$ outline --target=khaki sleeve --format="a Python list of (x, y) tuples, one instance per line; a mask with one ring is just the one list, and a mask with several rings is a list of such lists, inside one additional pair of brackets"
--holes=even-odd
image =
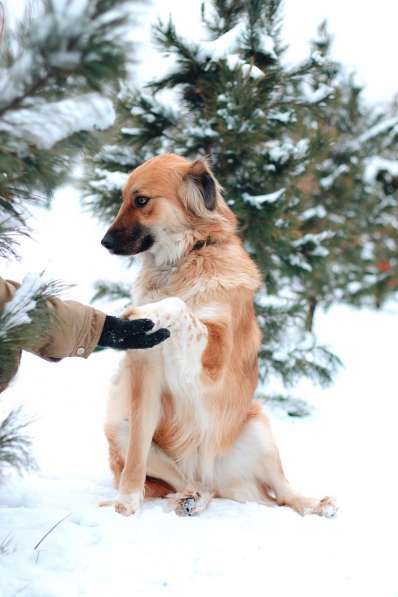
[[(50, 360), (57, 360), (67, 357), (75, 356), (87, 358), (97, 345), (102, 331), (105, 319), (105, 314), (93, 308), (71, 300), (64, 301), (55, 298), (48, 300), (48, 307), (50, 311), (50, 324), (44, 338), (38, 338), (37, 342), (32, 346), (22, 348)], [(0, 311), (5, 303), (13, 297), (18, 286), (15, 282), (0, 279)]]
[(97, 345), (104, 325), (105, 318), (105, 314), (93, 308), (71, 300), (65, 301), (58, 299), (52, 299), (48, 301), (51, 312), (50, 327), (44, 343), (30, 350), (42, 357), (51, 360), (57, 360), (66, 357), (76, 356), (86, 358), (90, 355)]

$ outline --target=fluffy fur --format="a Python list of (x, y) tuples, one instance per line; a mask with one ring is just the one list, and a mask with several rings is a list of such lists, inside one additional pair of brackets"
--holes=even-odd
[[(128, 351), (121, 364), (110, 393), (105, 431), (109, 444), (110, 463), (119, 495), (111, 503), (120, 514), (129, 515), (139, 510), (145, 492), (149, 496), (168, 495), (171, 506), (180, 514), (195, 514), (206, 508), (213, 496), (269, 504), (287, 505), (301, 514), (313, 513), (328, 516), (335, 514), (335, 505), (329, 497), (319, 500), (304, 497), (293, 490), (284, 476), (276, 444), (261, 405), (253, 399), (258, 377), (257, 356), (260, 344), (260, 333), (253, 306), (254, 293), (260, 284), (260, 274), (236, 235), (236, 218), (222, 198), (219, 185), (206, 162), (199, 160), (192, 163), (176, 155), (166, 154), (149, 160), (132, 172), (124, 189), (122, 206), (106, 236), (116, 254), (140, 254), (142, 267), (134, 288), (134, 302), (124, 315), (129, 318), (150, 317), (158, 327), (170, 327), (172, 337), (153, 349)], [(136, 206), (136, 197), (145, 197), (149, 201), (143, 206)]]

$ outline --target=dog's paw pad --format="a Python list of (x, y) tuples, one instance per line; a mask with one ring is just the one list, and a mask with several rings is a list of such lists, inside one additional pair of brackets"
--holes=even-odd
[(180, 501), (180, 505), (181, 514), (187, 516), (191, 516), (195, 513), (196, 501), (195, 497), (191, 496), (189, 497), (184, 498)]
[(208, 492), (187, 491), (183, 493), (171, 494), (168, 496), (170, 509), (180, 516), (193, 516), (198, 514), (205, 510), (214, 495)]

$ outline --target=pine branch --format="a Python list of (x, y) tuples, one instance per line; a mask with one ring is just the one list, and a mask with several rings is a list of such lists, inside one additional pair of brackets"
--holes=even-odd
[(131, 24), (133, 0), (95, 0), (77, 5), (47, 0), (38, 5), (37, 15), (28, 18), (18, 26), (16, 33), (9, 32), (4, 24), (4, 10), (2, 14), (2, 43), (0, 49), (0, 254), (15, 255), (17, 233), (28, 234), (26, 202), (39, 197), (42, 202), (48, 201), (56, 187), (64, 183), (82, 149), (94, 145), (95, 131), (109, 127), (115, 119), (112, 104), (102, 93), (108, 94), (118, 86), (118, 79), (126, 75), (126, 60), (131, 57), (132, 45), (128, 38)]
[(36, 345), (40, 338), (45, 339), (51, 322), (51, 313), (47, 305), (47, 301), (61, 292), (66, 287), (58, 282), (44, 282), (40, 276), (27, 275), (23, 281), (22, 285), (16, 292), (13, 298), (8, 302), (0, 313), (0, 387), (6, 384), (15, 370), (18, 355), (21, 349)]
[(7, 417), (0, 422), (0, 473), (2, 473), (8, 468), (13, 468), (20, 474), (24, 471), (35, 469), (37, 465), (32, 454), (32, 446), (30, 437), (26, 433), (26, 427), (31, 423), (21, 416), (21, 409), (19, 408), (10, 412)]
[(125, 299), (127, 300), (131, 298), (131, 290), (129, 286), (125, 284), (121, 283), (111, 283), (104, 281), (99, 280), (95, 284), (95, 293), (90, 301), (93, 303), (106, 298), (111, 301), (121, 299)]

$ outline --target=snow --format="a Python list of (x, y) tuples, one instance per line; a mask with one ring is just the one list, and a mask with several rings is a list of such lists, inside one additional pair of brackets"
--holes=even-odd
[(373, 126), (366, 132), (361, 135), (357, 140), (357, 144), (360, 146), (377, 136), (386, 132), (391, 129), (395, 130), (397, 128), (398, 130), (398, 117), (393, 117), (382, 121), (379, 123)]
[[(306, 492), (319, 495), (330, 492), (338, 497), (342, 509), (337, 519), (330, 521), (313, 517), (302, 519), (285, 508), (271, 509), (252, 504), (238, 504), (223, 500), (215, 501), (199, 519), (180, 519), (165, 510), (163, 501), (147, 502), (141, 515), (126, 520), (110, 510), (96, 509), (96, 500), (113, 495), (102, 429), (106, 388), (119, 356), (111, 352), (94, 355), (88, 360), (68, 359), (55, 366), (25, 354), (17, 382), (0, 398), (0, 409), (6, 410), (21, 402), (36, 420), (32, 428), (40, 472), (21, 478), (6, 478), (0, 488), (0, 539), (10, 534), (14, 552), (0, 558), (0, 596), (20, 595), (24, 597), (101, 596), (139, 594), (150, 597), (213, 594), (267, 593), (273, 597), (296, 595), (317, 596), (397, 597), (396, 542), (398, 488), (396, 478), (397, 433), (396, 358), (395, 334), (397, 313), (359, 311), (337, 307), (318, 317), (319, 335), (341, 355), (346, 366), (333, 387), (323, 392), (306, 383), (294, 389), (313, 404), (313, 416), (303, 420), (290, 420), (275, 412), (273, 422), (288, 477)], [(92, 248), (102, 235), (90, 228), (91, 218), (71, 211), (70, 192), (62, 195), (63, 217), (58, 231), (49, 215), (44, 217), (48, 223), (46, 255), (51, 255), (58, 275), (76, 277), (78, 284), (74, 299), (89, 295), (86, 285), (101, 274), (105, 277), (119, 260)], [(67, 515), (66, 519), (34, 550), (49, 528)], [(41, 269), (33, 257), (25, 255), (21, 268), (30, 263)], [(352, 21), (343, 18), (349, 28), (348, 47), (352, 47)], [(68, 247), (64, 254), (55, 254), (61, 246)], [(345, 15), (348, 3), (341, 3)], [(180, 2), (176, 12), (184, 12)], [(147, 75), (154, 71), (146, 65)]]
[(35, 298), (44, 282), (40, 276), (33, 274), (27, 274), (23, 280), (21, 285), (16, 292), (11, 301), (7, 302), (0, 315), (0, 338), (6, 336), (8, 331), (15, 327), (30, 323), (29, 312), (36, 308), (36, 303)]
[(273, 58), (277, 60), (277, 56), (275, 52), (275, 46), (274, 39), (268, 34), (264, 32), (260, 35), (259, 46), (258, 44), (258, 49), (265, 54), (267, 54)]
[(31, 80), (33, 67), (35, 66), (33, 53), (25, 52), (22, 56), (21, 55), (9, 69), (2, 69), (0, 72), (0, 107), (3, 108), (9, 105), (17, 98), (24, 93), (25, 88)]
[(32, 144), (41, 149), (49, 149), (58, 142), (74, 133), (82, 131), (103, 130), (109, 128), (115, 120), (115, 112), (111, 101), (97, 93), (88, 93), (71, 99), (67, 99), (56, 102), (42, 102), (30, 108), (25, 108), (6, 113), (0, 121), (0, 130), (8, 133), (19, 140), (24, 148)]
[[(214, 40), (200, 42), (201, 58), (204, 59), (208, 57), (212, 60), (216, 61), (222, 59), (230, 59), (232, 55), (236, 54), (244, 34), (247, 29), (247, 25), (245, 21), (241, 20), (231, 29)], [(275, 48), (274, 41), (271, 36), (264, 32), (260, 37), (258, 46), (258, 50), (276, 59)], [(262, 70), (258, 72), (263, 76)]]
[[(21, 478), (9, 476), (0, 485), (0, 541), (9, 534), (13, 549), (9, 555), (0, 555), (0, 597), (102, 597), (131, 595), (180, 597), (219, 594), (239, 595), (249, 593), (262, 595), (265, 586), (270, 596), (343, 597), (396, 597), (396, 542), (398, 485), (396, 475), (398, 397), (396, 387), (396, 342), (397, 308), (379, 312), (338, 307), (317, 315), (316, 326), (320, 342), (329, 345), (342, 359), (345, 365), (330, 389), (321, 390), (304, 381), (292, 389), (293, 395), (307, 399), (312, 415), (303, 419), (287, 418), (278, 407), (270, 413), (287, 476), (297, 488), (313, 496), (335, 495), (341, 507), (337, 519), (302, 518), (285, 508), (272, 508), (217, 499), (199, 518), (181, 519), (167, 511), (162, 499), (146, 503), (140, 515), (126, 519), (107, 509), (96, 508), (97, 501), (114, 496), (102, 428), (108, 384), (116, 369), (119, 355), (111, 350), (93, 355), (88, 359), (66, 359), (54, 365), (25, 353), (16, 382), (0, 398), (0, 417), (22, 403), (27, 416), (35, 421), (30, 427), (40, 471)], [(5, 268), (4, 275), (21, 280), (23, 271), (47, 269), (47, 275), (75, 284), (71, 298), (87, 302), (92, 293), (92, 282), (99, 278), (128, 281), (134, 277), (125, 260), (108, 254), (99, 244), (107, 225), (98, 225), (89, 214), (79, 212), (79, 193), (68, 187), (56, 193), (51, 213), (35, 211), (37, 221), (32, 223), (40, 243), (23, 242), (21, 263)], [(48, 530), (68, 514), (67, 518), (34, 549)], [(276, 384), (269, 388), (270, 394), (281, 391)]]
[(285, 192), (285, 187), (274, 192), (262, 195), (257, 195), (255, 196), (244, 193), (241, 198), (247, 203), (257, 208), (257, 209), (261, 209), (264, 204), (272, 204), (276, 202), (283, 196)]
[(334, 92), (333, 88), (325, 84), (321, 84), (316, 90), (305, 90), (303, 98), (305, 102), (312, 104), (317, 104), (322, 102)]
[(286, 124), (290, 122), (294, 117), (294, 115), (293, 111), (289, 110), (283, 112), (279, 110), (270, 110), (268, 113), (268, 119), (272, 120), (276, 120), (282, 122)]
[(231, 54), (225, 57), (228, 67), (232, 70), (238, 67), (241, 67), (243, 76), (250, 76), (255, 79), (259, 78), (264, 77), (264, 73), (257, 67), (255, 65), (249, 64), (242, 60), (238, 54)]
[(314, 218), (322, 218), (326, 217), (327, 213), (326, 208), (322, 205), (318, 205), (307, 209), (300, 215), (300, 219), (303, 221), (308, 220)]
[(110, 163), (118, 164), (119, 165), (128, 166), (134, 163), (136, 156), (135, 152), (131, 148), (120, 145), (104, 145), (97, 156), (95, 156), (95, 160), (98, 161), (104, 160)]
[(281, 163), (282, 164), (286, 162), (291, 157), (294, 152), (294, 145), (291, 139), (287, 138), (282, 141), (278, 140), (274, 140), (270, 141), (265, 144), (268, 149), (269, 156), (272, 161)]
[(365, 167), (363, 177), (364, 181), (370, 184), (374, 183), (379, 172), (384, 171), (388, 172), (392, 177), (398, 177), (398, 161), (394, 160), (390, 160), (376, 156), (365, 159)]
[(117, 190), (121, 192), (128, 178), (128, 174), (120, 171), (110, 171), (99, 168), (95, 168), (95, 174), (97, 179), (90, 180), (89, 184), (92, 189), (98, 190), (102, 192), (111, 192)]
[(208, 57), (215, 61), (228, 58), (232, 54), (234, 54), (239, 47), (241, 39), (246, 29), (246, 25), (244, 21), (240, 21), (231, 29), (214, 40), (210, 41), (201, 41), (200, 46), (202, 53), (202, 59)]
[(302, 255), (298, 254), (290, 254), (288, 258), (289, 262), (292, 266), (300, 268), (306, 271), (312, 271), (312, 267), (308, 262)]
[[(21, 478), (7, 478), (0, 489), (0, 525), (2, 537), (10, 534), (14, 552), (0, 557), (0, 592), (3, 597), (68, 597), (75, 595), (102, 597), (127, 595), (184, 597), (208, 594), (261, 594), (264, 586), (272, 597), (295, 595), (331, 597), (337, 596), (390, 597), (397, 596), (395, 538), (398, 516), (395, 506), (398, 495), (398, 485), (394, 474), (398, 440), (395, 429), (397, 412), (395, 334), (397, 312), (381, 313), (337, 308), (319, 316), (318, 325), (321, 338), (334, 347), (346, 364), (332, 389), (321, 391), (308, 383), (294, 389), (309, 400), (314, 414), (304, 419), (289, 419), (276, 410), (272, 418), (287, 475), (297, 487), (313, 495), (331, 492), (339, 499), (340, 511), (337, 519), (302, 518), (285, 508), (269, 508), (255, 504), (242, 504), (217, 499), (201, 517), (182, 519), (167, 511), (163, 500), (147, 501), (140, 515), (126, 519), (107, 509), (96, 508), (97, 500), (113, 496), (102, 427), (106, 387), (120, 357), (111, 351), (92, 356), (89, 360), (70, 359), (54, 365), (25, 354), (17, 382), (1, 398), (3, 409), (23, 401), (26, 411), (36, 418), (32, 428), (40, 472)], [(35, 550), (34, 546), (56, 522), (69, 515)]]
[(122, 127), (121, 130), (122, 133), (128, 135), (133, 135), (133, 136), (137, 135), (143, 131), (139, 128), (135, 127)]
[(345, 164), (341, 164), (328, 176), (327, 177), (323, 177), (320, 181), (320, 186), (325, 190), (327, 190), (331, 188), (339, 176), (348, 172), (349, 172), (349, 167)]

